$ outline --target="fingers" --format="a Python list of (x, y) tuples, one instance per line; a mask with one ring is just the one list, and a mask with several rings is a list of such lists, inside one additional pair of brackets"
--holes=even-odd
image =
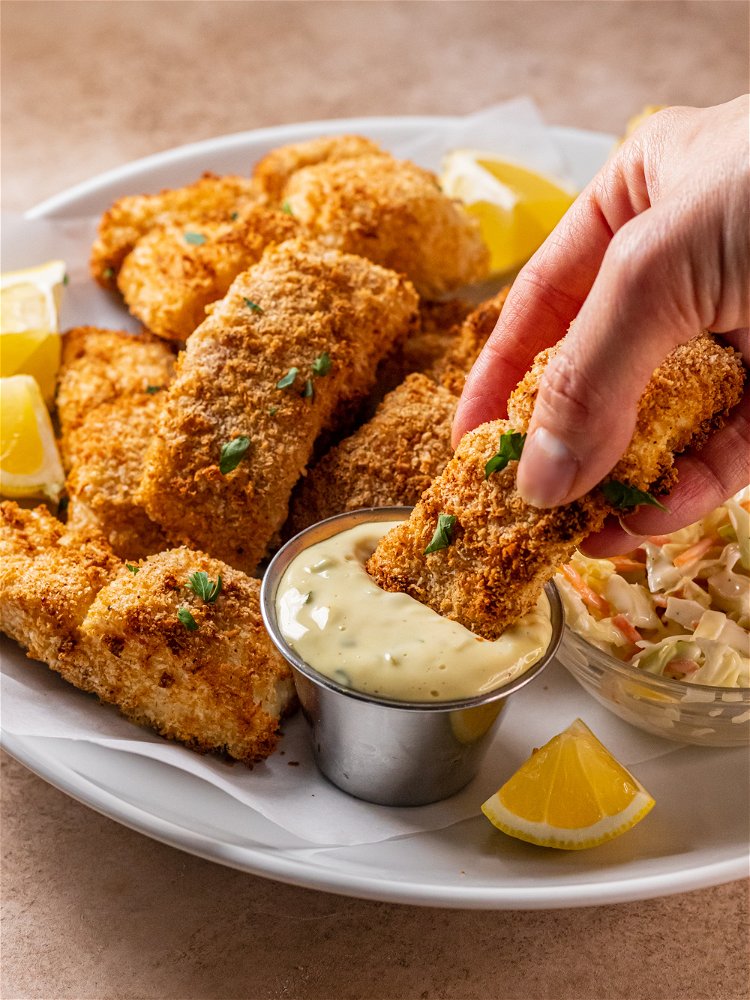
[[(692, 288), (691, 248), (701, 245), (700, 220), (684, 220), (677, 226), (670, 213), (659, 207), (647, 210), (619, 230), (610, 243), (591, 290), (571, 330), (548, 365), (541, 382), (518, 473), (518, 489), (533, 506), (548, 507), (570, 502), (587, 492), (609, 472), (628, 447), (635, 427), (638, 401), (653, 372), (673, 348), (694, 336), (704, 324)], [(690, 226), (690, 240), (684, 236)]]

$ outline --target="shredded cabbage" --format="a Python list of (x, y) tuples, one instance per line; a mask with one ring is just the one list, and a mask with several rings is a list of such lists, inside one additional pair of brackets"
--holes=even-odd
[(593, 645), (652, 674), (684, 680), (689, 683), (731, 687), (750, 687), (750, 486), (697, 523), (666, 536), (650, 538), (626, 557), (595, 561), (576, 551), (570, 563), (580, 579), (555, 576), (570, 628)]

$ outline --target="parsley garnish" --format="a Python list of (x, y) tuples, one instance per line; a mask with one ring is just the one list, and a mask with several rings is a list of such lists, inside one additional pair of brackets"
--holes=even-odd
[(293, 384), (296, 379), (298, 372), (298, 367), (293, 367), (276, 383), (276, 388), (281, 389), (287, 388)]
[(190, 611), (187, 607), (180, 607), (177, 612), (177, 616), (179, 620), (185, 627), (188, 631), (196, 631), (199, 627)]
[(230, 215), (230, 217), (231, 221), (235, 221), (239, 218), (239, 214), (237, 211), (233, 211)]
[(312, 371), (315, 376), (322, 377), (328, 374), (331, 370), (332, 364), (330, 356), (328, 352), (324, 352), (315, 358), (312, 364)]
[(194, 245), (203, 245), (206, 241), (206, 237), (204, 234), (196, 232), (184, 232), (184, 238), (187, 243)]
[(147, 385), (145, 390), (147, 394), (152, 395), (164, 390), (166, 387), (163, 385)]
[(268, 413), (269, 417), (274, 417), (280, 408), (277, 406), (273, 406), (269, 408)]
[(261, 314), (265, 311), (258, 304), (251, 300), (243, 296), (243, 300), (246, 306), (253, 311)]
[(136, 575), (139, 571), (139, 566), (134, 565), (126, 563), (126, 568), (134, 575)]
[(281, 211), (293, 217), (293, 213), (290, 205), (289, 205), (288, 201), (284, 201), (281, 207)]
[(192, 574), (189, 578), (188, 584), (195, 594), (202, 598), (207, 603), (214, 603), (222, 588), (222, 578), (219, 573), (215, 582), (211, 581), (206, 572), (200, 571)]
[(237, 467), (247, 451), (250, 444), (249, 438), (245, 436), (238, 436), (231, 441), (226, 443), (222, 446), (219, 464), (220, 474), (225, 475), (232, 471)]
[(69, 280), (69, 276), (66, 272), (63, 277), (62, 282), (63, 286), (67, 286), (69, 284), (70, 278)]
[(611, 480), (602, 484), (601, 488), (607, 501), (614, 507), (620, 509), (626, 509), (642, 505), (653, 505), (665, 511), (669, 511), (666, 507), (649, 493), (614, 480)]
[(300, 395), (304, 398), (312, 398), (314, 395), (314, 388), (313, 384), (312, 379), (308, 378), (305, 382), (305, 386)]
[(110, 280), (114, 277), (114, 270), (110, 267), (108, 267), (103, 270), (102, 274), (105, 279)]
[(510, 431), (501, 435), (499, 442), (499, 451), (485, 464), (485, 479), (488, 479), (490, 475), (505, 468), (510, 460), (520, 460), (525, 441), (526, 435), (518, 432)]
[(438, 523), (431, 541), (427, 548), (423, 551), (425, 555), (447, 547), (451, 544), (452, 538), (452, 532), (457, 520), (455, 515), (440, 514), (438, 518)]

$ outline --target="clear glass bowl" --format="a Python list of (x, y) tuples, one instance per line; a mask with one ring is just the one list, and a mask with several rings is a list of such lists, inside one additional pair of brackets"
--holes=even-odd
[(579, 683), (600, 703), (625, 721), (646, 731), (677, 742), (705, 746), (728, 747), (750, 745), (750, 688), (724, 688), (688, 683), (654, 675), (618, 660), (610, 654), (592, 645), (566, 627), (557, 657)]

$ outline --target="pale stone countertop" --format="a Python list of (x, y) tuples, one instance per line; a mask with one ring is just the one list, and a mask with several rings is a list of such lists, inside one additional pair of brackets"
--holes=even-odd
[[(361, 115), (465, 113), (521, 93), (535, 98), (549, 122), (615, 132), (646, 103), (716, 104), (748, 87), (748, 12), (744, 2), (481, 3), (455, 2), (66, 3), (6, 2), (2, 4), (2, 207), (18, 210), (103, 170), (175, 145), (250, 128), (311, 119)], [(748, 995), (747, 886), (741, 882), (670, 898), (580, 910), (532, 912), (448, 911), (368, 902), (304, 890), (235, 872), (164, 846), (101, 817), (50, 787), (7, 756), (3, 758), (2, 997), (85, 1000), (285, 998), (373, 1000), (379, 998), (550, 1000), (728, 1000)]]

